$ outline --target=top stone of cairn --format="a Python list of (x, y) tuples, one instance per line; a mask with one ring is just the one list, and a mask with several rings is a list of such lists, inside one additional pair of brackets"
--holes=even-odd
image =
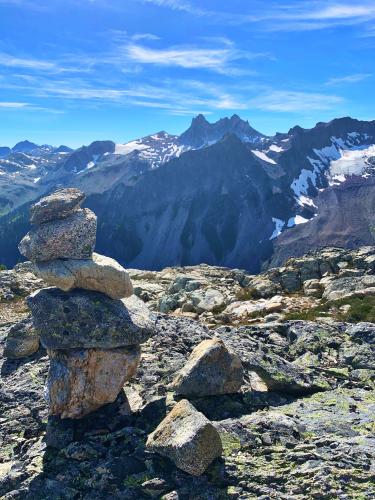
[(59, 219), (66, 218), (79, 208), (85, 198), (85, 194), (77, 188), (67, 188), (65, 189), (61, 189), (41, 199), (30, 208), (30, 222), (34, 224), (39, 224)]

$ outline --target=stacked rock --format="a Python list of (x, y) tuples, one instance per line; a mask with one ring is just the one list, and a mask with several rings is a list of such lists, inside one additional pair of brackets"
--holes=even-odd
[(41, 289), (28, 296), (27, 302), (32, 313), (34, 325), (40, 335), (41, 344), (47, 349), (50, 361), (46, 393), (51, 415), (58, 415), (62, 418), (79, 418), (116, 399), (125, 382), (135, 374), (140, 360), (140, 344), (146, 341), (154, 331), (155, 319), (144, 303), (132, 295), (133, 290), (130, 278), (125, 269), (113, 259), (93, 253), (96, 239), (97, 220), (92, 210), (79, 208), (85, 197), (79, 189), (69, 188), (60, 190), (42, 199), (30, 208), (30, 220), (34, 227), (20, 242), (19, 249), (22, 254), (34, 263), (35, 273), (52, 287)]

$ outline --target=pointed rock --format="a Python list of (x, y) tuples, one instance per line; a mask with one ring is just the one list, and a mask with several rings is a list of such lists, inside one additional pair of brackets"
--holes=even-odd
[(198, 397), (225, 394), (235, 393), (239, 391), (243, 382), (244, 371), (240, 358), (236, 355), (228, 351), (223, 341), (215, 338), (201, 342), (192, 352), (186, 364), (180, 371), (172, 383), (172, 387), (176, 393), (189, 397)]
[(186, 399), (179, 402), (159, 425), (154, 432), (149, 435), (146, 445), (146, 448), (151, 451), (156, 452), (172, 460), (177, 467), (186, 472), (193, 475), (198, 476), (204, 473), (207, 468), (215, 458), (220, 457), (222, 450), (222, 443), (218, 432), (210, 421), (201, 413), (196, 410)]

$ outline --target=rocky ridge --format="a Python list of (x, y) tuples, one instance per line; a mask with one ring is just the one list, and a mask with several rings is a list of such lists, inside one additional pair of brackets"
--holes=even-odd
[[(374, 274), (374, 248), (364, 248), (354, 251), (330, 248), (288, 262), (284, 268), (277, 268), (258, 276), (252, 276), (243, 271), (201, 266), (165, 270), (160, 273), (130, 270), (135, 291), (156, 313), (155, 334), (143, 344), (141, 362), (132, 382), (126, 385), (115, 401), (78, 420), (65, 419), (63, 428), (50, 418), (48, 427), (58, 449), (46, 446), (47, 408), (43, 399), (43, 384), (47, 377), (48, 359), (42, 347), (31, 356), (13, 360), (2, 358), (0, 402), (1, 418), (0, 494), (6, 499), (75, 498), (80, 499), (105, 498), (222, 499), (274, 498), (304, 500), (315, 498), (371, 498), (375, 493), (373, 485), (375, 456), (374, 452), (375, 324), (363, 319), (372, 312), (362, 306), (373, 299), (371, 281)], [(175, 467), (168, 452), (164, 456), (147, 444), (148, 437), (164, 420), (182, 402), (174, 389), (176, 379), (203, 366), (202, 375), (207, 373), (207, 362), (215, 358), (199, 345), (208, 341), (224, 346), (241, 360), (244, 378), (239, 391), (210, 396), (196, 394), (188, 397), (190, 401), (182, 413), (188, 415), (190, 406), (202, 416), (197, 419), (196, 432), (210, 421), (220, 437), (223, 453), (199, 477)], [(254, 303), (282, 299), (293, 301), (293, 310), (274, 312), (264, 310), (260, 315), (223, 313), (232, 303)], [(183, 305), (192, 302), (191, 293), (202, 293), (197, 303), (215, 303), (210, 312), (200, 307), (192, 312), (182, 311)], [(180, 295), (181, 304), (167, 313), (158, 311), (165, 298)], [(11, 319), (0, 327), (0, 336), (3, 346), (9, 327), (18, 318), (17, 310)], [(215, 290), (225, 298), (218, 305), (218, 296), (206, 290)], [(9, 298), (5, 301), (9, 306), (21, 298)]]
[(298, 126), (268, 138), (256, 131), (245, 121), (235, 115), (210, 124), (203, 116), (196, 117), (187, 131), (179, 137), (161, 132), (121, 145), (110, 141), (97, 141), (71, 152), (50, 152), (38, 157), (20, 151), (0, 160), (0, 246), (1, 264), (11, 267), (18, 262), (17, 246), (20, 238), (29, 230), (28, 211), (30, 203), (61, 186), (74, 186), (88, 193), (87, 204), (99, 217), (97, 250), (127, 266), (144, 269), (160, 270), (168, 266), (191, 265), (203, 262), (213, 265), (243, 268), (257, 274), (263, 263), (271, 258), (273, 265), (281, 266), (289, 256), (302, 256), (311, 249), (329, 245), (350, 248), (374, 244), (374, 226), (375, 122), (342, 117), (306, 130)]

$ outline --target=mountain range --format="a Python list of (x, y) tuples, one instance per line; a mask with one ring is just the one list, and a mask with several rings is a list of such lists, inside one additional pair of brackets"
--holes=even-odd
[(210, 124), (203, 115), (198, 115), (187, 130), (179, 136), (162, 131), (124, 144), (117, 144), (111, 140), (98, 141), (74, 150), (67, 147), (39, 146), (24, 140), (12, 148), (0, 147), (0, 262), (10, 267), (20, 259), (17, 249), (18, 241), (28, 228), (28, 206), (37, 198), (62, 186), (75, 186), (87, 192), (86, 206), (93, 208), (98, 215), (98, 232), (97, 251), (112, 256), (127, 266), (149, 269), (160, 269), (167, 266), (205, 263), (243, 268), (257, 273), (262, 266), (282, 264), (289, 256), (297, 256), (324, 245), (334, 245), (351, 248), (375, 243), (375, 121), (361, 121), (346, 117), (318, 124), (310, 130), (295, 126), (287, 132), (269, 137), (257, 131), (237, 115)]

